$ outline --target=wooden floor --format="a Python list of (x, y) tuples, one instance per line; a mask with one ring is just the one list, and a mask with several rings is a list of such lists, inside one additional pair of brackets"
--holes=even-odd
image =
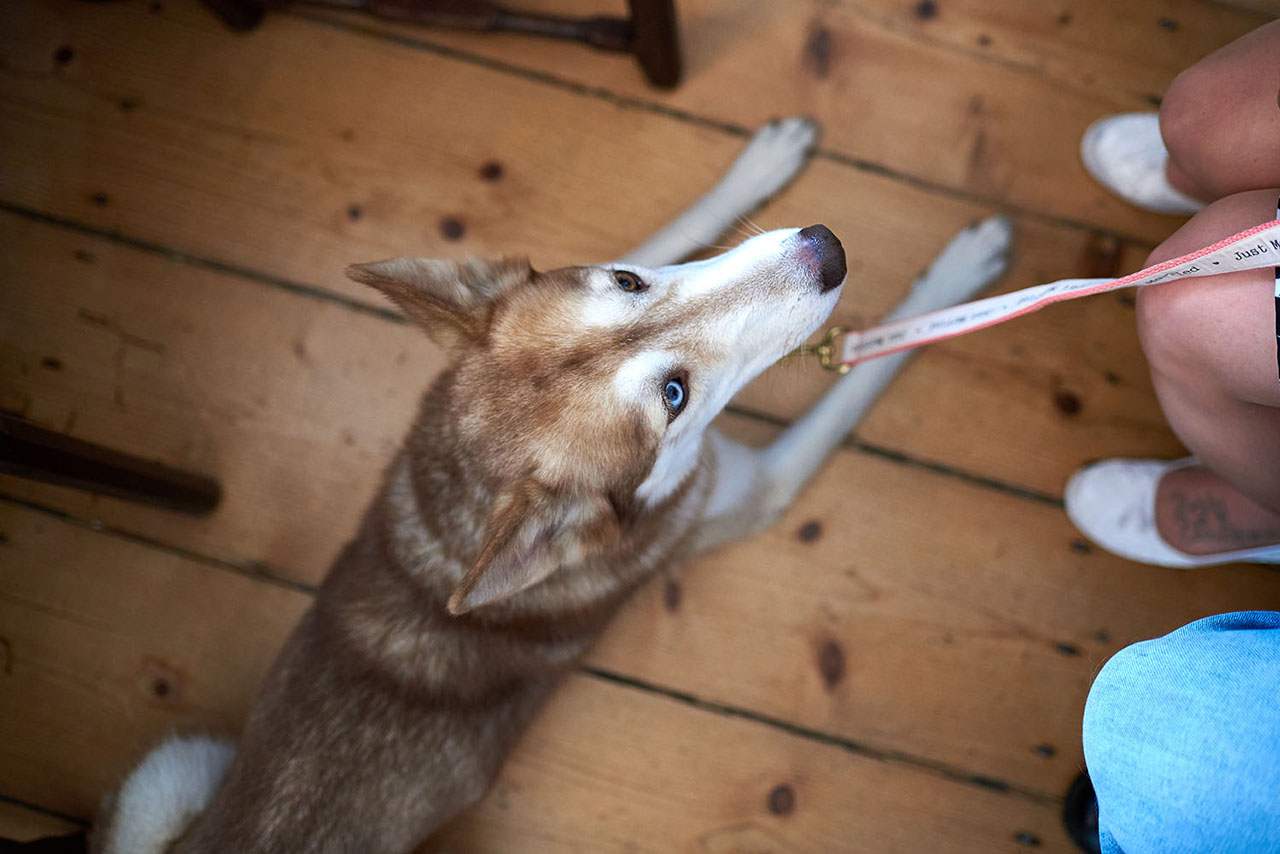
[[(344, 264), (397, 254), (528, 253), (539, 266), (609, 259), (628, 249), (712, 182), (755, 127), (772, 116), (806, 113), (824, 123), (821, 151), (805, 173), (755, 218), (764, 227), (825, 222), (845, 241), (852, 277), (836, 319), (865, 324), (883, 314), (956, 229), (995, 210), (1011, 212), (1018, 228), (1015, 265), (1000, 288), (1132, 271), (1178, 221), (1140, 212), (1101, 192), (1078, 166), (1078, 138), (1095, 117), (1152, 106), (1181, 67), (1265, 21), (1277, 4), (1191, 0), (679, 0), (689, 78), (671, 95), (649, 90), (630, 59), (536, 40), (413, 29), (311, 10), (276, 14), (250, 36), (228, 33), (193, 0), (27, 1), (0, 9), (0, 407), (69, 434), (219, 478), (227, 495), (216, 515), (198, 520), (0, 476), (0, 834), (23, 838), (81, 824), (149, 744), (171, 730), (235, 732), (265, 668), (352, 526), (441, 356), (376, 297), (341, 278)], [(1089, 547), (1068, 523), (1059, 501), (1068, 474), (1090, 458), (1180, 453), (1155, 404), (1134, 330), (1131, 294), (1097, 296), (927, 349), (779, 526), (645, 588), (528, 734), (491, 794), (432, 850), (464, 852), (1069, 852), (1059, 821), (1061, 795), (1082, 766), (1078, 723), (1091, 676), (1121, 646), (1222, 610), (1280, 606), (1278, 577), (1256, 566), (1178, 573), (1130, 564)], [(828, 384), (812, 365), (774, 368), (740, 396), (724, 426), (763, 441)], [(574, 12), (621, 11), (619, 0), (547, 0), (538, 6)]]

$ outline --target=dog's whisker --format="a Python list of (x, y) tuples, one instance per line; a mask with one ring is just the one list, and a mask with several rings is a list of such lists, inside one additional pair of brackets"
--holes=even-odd
[[(704, 249), (714, 249), (722, 251), (727, 251), (733, 248), (737, 244), (724, 244), (696, 237), (688, 230), (684, 228), (679, 228), (680, 233), (691, 247), (688, 251), (686, 257)], [(752, 236), (742, 231), (735, 223), (726, 223), (721, 230), (720, 234), (739, 235), (746, 237)]]
[(745, 223), (747, 227), (753, 230), (754, 234), (763, 234), (767, 231), (756, 223), (747, 214), (743, 214), (738, 218)]
[(735, 228), (735, 232), (741, 234), (745, 239), (763, 233), (745, 214), (740, 214), (736, 219)]

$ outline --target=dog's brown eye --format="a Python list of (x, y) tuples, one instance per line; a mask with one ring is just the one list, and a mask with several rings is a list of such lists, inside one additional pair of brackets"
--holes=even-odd
[(614, 276), (615, 280), (622, 290), (629, 292), (640, 292), (647, 289), (647, 285), (636, 275), (632, 273), (624, 271), (615, 271)]

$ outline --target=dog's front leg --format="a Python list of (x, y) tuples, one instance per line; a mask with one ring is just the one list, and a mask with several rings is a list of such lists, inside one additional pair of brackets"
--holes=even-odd
[(818, 125), (810, 119), (795, 117), (768, 123), (755, 134), (719, 182), (671, 223), (619, 260), (619, 264), (654, 268), (677, 263), (712, 244), (741, 218), (749, 214), (790, 181), (807, 162), (818, 135)]
[[(699, 545), (708, 547), (755, 532), (775, 521), (788, 507), (825, 460), (850, 433), (914, 352), (907, 351), (860, 363), (838, 381), (816, 406), (763, 450), (751, 450), (713, 432), (708, 453), (714, 454), (716, 481)], [(992, 217), (961, 232), (953, 239), (924, 274), (914, 282), (906, 299), (885, 319), (890, 320), (936, 311), (966, 300), (1001, 276), (1007, 268), (1013, 226), (1005, 217)]]

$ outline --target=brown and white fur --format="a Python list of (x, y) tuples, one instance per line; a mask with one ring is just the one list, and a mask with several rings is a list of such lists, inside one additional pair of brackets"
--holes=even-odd
[[(95, 839), (107, 854), (171, 852), (406, 852), (485, 792), (514, 743), (562, 676), (589, 649), (625, 597), (661, 568), (764, 527), (777, 518), (907, 359), (895, 355), (857, 367), (811, 413), (764, 450), (749, 450), (708, 427), (736, 391), (819, 328), (840, 297), (846, 267), (840, 243), (823, 227), (768, 231), (711, 260), (669, 266), (750, 208), (798, 169), (813, 138), (813, 126), (793, 119), (762, 131), (723, 183), (674, 226), (620, 264), (535, 272), (521, 259), (461, 262), (403, 259), (353, 266), (349, 275), (384, 292), (451, 354), (451, 366), (433, 383), (353, 541), (343, 550), (265, 681), (236, 750), (204, 739), (173, 740), (156, 749), (126, 782)], [(1004, 270), (1008, 223), (992, 220), (963, 233), (913, 288), (897, 313), (925, 312), (965, 299)], [(670, 381), (683, 385), (684, 406), (672, 407)]]

